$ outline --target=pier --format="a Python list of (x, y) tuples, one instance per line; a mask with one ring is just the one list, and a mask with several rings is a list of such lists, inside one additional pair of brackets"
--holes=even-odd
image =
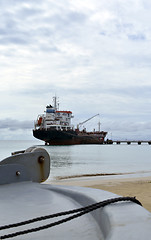
[(121, 144), (125, 144), (129, 145), (131, 144), (135, 144), (142, 145), (140, 144), (145, 143), (151, 145), (151, 140), (144, 140), (146, 141), (142, 140), (111, 140), (107, 139), (104, 143), (105, 144), (119, 144), (117, 145)]

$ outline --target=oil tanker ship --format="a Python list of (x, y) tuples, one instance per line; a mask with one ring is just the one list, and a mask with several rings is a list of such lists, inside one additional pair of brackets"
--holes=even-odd
[(80, 126), (81, 126), (85, 123), (100, 114), (98, 114), (90, 118), (83, 122), (78, 124), (76, 128), (71, 124), (71, 120), (73, 116), (71, 111), (60, 111), (59, 109), (59, 105), (57, 101), (57, 96), (53, 97), (53, 105), (48, 105), (46, 106), (46, 110), (43, 115), (38, 115), (37, 119), (34, 124), (33, 135), (36, 138), (45, 141), (46, 146), (47, 145), (65, 145), (86, 144), (103, 144), (105, 138), (107, 134), (108, 133), (104, 131), (100, 131), (100, 121), (98, 124), (98, 131), (88, 132), (87, 132), (85, 128), (81, 130), (80, 131)]

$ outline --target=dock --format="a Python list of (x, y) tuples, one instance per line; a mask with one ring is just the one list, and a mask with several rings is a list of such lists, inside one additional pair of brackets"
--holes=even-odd
[(117, 145), (121, 144), (125, 144), (129, 145), (132, 144), (136, 144), (141, 145), (142, 143), (145, 144), (143, 143), (151, 145), (151, 140), (111, 140), (107, 139), (104, 143), (105, 144), (119, 144)]

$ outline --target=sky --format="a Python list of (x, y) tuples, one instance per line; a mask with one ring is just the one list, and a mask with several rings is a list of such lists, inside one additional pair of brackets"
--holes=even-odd
[(108, 132), (108, 138), (116, 139), (145, 140), (151, 140), (151, 43), (151, 2), (147, 0), (56, 0), (0, 0), (0, 110), (0, 140), (33, 140), (32, 131), (37, 115), (43, 113), (46, 105), (52, 103), (52, 98), (54, 95), (58, 96), (60, 104), (60, 110), (71, 110), (74, 116), (73, 123), (76, 124), (87, 119), (95, 114), (100, 113), (101, 129)]

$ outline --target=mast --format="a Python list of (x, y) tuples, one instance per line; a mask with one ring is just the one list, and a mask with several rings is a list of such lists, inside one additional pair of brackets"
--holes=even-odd
[(101, 128), (101, 124), (99, 120), (98, 125), (98, 130), (100, 133)]
[(58, 108), (57, 105), (59, 106), (59, 103), (57, 103), (57, 97), (55, 95), (53, 98), (54, 108), (56, 112)]

